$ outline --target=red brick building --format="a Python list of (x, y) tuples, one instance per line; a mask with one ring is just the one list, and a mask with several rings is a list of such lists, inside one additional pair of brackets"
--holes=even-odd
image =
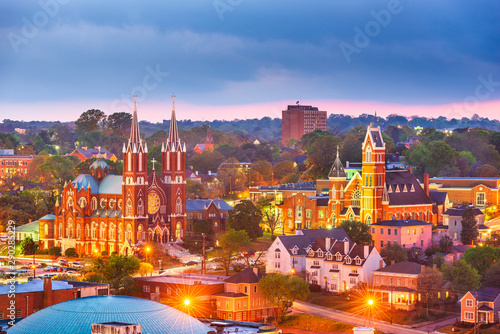
[(88, 159), (95, 158), (100, 154), (101, 154), (104, 159), (111, 160), (115, 162), (118, 160), (116, 156), (112, 153), (107, 150), (107, 149), (100, 147), (88, 148), (90, 147), (82, 147), (78, 149), (75, 149), (70, 155), (76, 156), (82, 161), (84, 161)]
[(481, 208), (496, 205), (500, 205), (500, 177), (435, 177), (430, 179), (430, 188), (438, 192), (444, 192), (448, 193), (449, 200), (454, 205), (459, 205), (463, 204), (468, 205), (472, 205)]
[(210, 125), (208, 128), (207, 136), (204, 144), (197, 144), (193, 150), (196, 153), (200, 154), (204, 151), (213, 152), (214, 148), (214, 143), (212, 134)]
[(306, 133), (319, 129), (325, 131), (327, 130), (327, 111), (321, 111), (316, 107), (296, 104), (298, 105), (288, 105), (286, 110), (282, 110), (282, 143), (285, 147), (290, 139), (295, 139), (299, 140)]
[(28, 165), (33, 159), (37, 155), (15, 155), (13, 149), (0, 149), (0, 178), (7, 177), (20, 173), (21, 174), (26, 175), (28, 171)]
[[(43, 280), (37, 279), (30, 282), (19, 284), (16, 283), (13, 287), (14, 297), (9, 299), (8, 295), (12, 292), (10, 284), (0, 286), (0, 319), (8, 319), (8, 316), (14, 312), (16, 318), (23, 318), (46, 307), (68, 300), (88, 296), (105, 295), (109, 295), (109, 284), (71, 281), (52, 281), (49, 277)], [(15, 300), (15, 311), (9, 308), (11, 304), (11, 300)]]

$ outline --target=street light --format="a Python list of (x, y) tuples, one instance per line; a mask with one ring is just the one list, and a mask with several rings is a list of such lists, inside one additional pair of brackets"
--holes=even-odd
[(184, 303), (187, 307), (190, 303), (190, 300), (189, 299), (185, 299), (184, 302)]
[(148, 260), (148, 254), (150, 250), (150, 247), (147, 247), (146, 250), (146, 262), (148, 262), (147, 258)]
[(372, 310), (373, 304), (374, 306), (374, 301), (371, 299), (369, 299), (368, 301), (369, 319), (369, 327), (371, 327)]

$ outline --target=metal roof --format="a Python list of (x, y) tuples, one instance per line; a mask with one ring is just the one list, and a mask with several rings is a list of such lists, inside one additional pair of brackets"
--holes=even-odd
[(112, 194), (121, 195), (122, 193), (122, 184), (123, 180), (122, 175), (107, 175), (101, 182), (99, 186), (99, 193), (102, 194)]
[(79, 190), (84, 189), (86, 190), (90, 184), (91, 189), (91, 193), (95, 193), (93, 194), (99, 193), (99, 185), (97, 181), (91, 175), (87, 174), (79, 174), (72, 182), (73, 186)]

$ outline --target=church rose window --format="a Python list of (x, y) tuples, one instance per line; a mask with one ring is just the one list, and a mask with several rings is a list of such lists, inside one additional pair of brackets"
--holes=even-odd
[(159, 196), (155, 193), (150, 193), (148, 196), (148, 212), (149, 214), (153, 214), (157, 212), (159, 210), (160, 204), (160, 200)]

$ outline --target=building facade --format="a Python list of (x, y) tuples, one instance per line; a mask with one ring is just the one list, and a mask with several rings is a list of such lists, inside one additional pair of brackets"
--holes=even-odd
[(214, 142), (211, 130), (211, 126), (209, 124), (208, 128), (207, 135), (205, 142), (206, 143), (201, 144), (197, 144), (193, 150), (196, 153), (200, 154), (204, 151), (213, 152), (214, 148)]
[(306, 133), (319, 129), (325, 131), (327, 130), (327, 111), (321, 111), (316, 107), (296, 104), (298, 105), (288, 105), (286, 110), (282, 110), (282, 143), (285, 147), (290, 139), (295, 139), (299, 140)]
[(405, 248), (419, 247), (420, 248), (425, 249), (431, 246), (432, 232), (433, 224), (417, 220), (389, 220), (371, 224), (370, 232), (372, 236), (375, 247), (382, 249), (393, 244), (398, 244)]
[(0, 178), (7, 177), (17, 174), (27, 175), (28, 171), (28, 167), (29, 163), (33, 160), (36, 155), (18, 155), (14, 154), (14, 149), (0, 149)]
[(149, 241), (164, 243), (183, 238), (187, 231), (185, 162), (186, 146), (179, 138), (175, 112), (175, 104), (173, 103), (169, 137), (166, 143), (161, 143), (162, 167), (160, 171), (155, 170), (153, 161), (153, 170), (148, 175), (147, 166), (148, 145), (141, 139), (135, 101), (130, 136), (128, 142), (123, 144), (123, 175), (108, 175), (109, 168), (99, 153), (97, 159), (90, 167), (90, 174), (81, 174), (74, 180), (65, 185), (61, 195), (61, 201), (56, 203), (55, 219), (40, 219), (40, 229), (41, 249), (45, 249), (55, 246), (60, 246), (63, 252), (68, 248), (75, 248), (79, 254), (93, 254), (105, 251), (109, 253), (131, 254), (135, 247), (140, 246)]
[(487, 287), (482, 289), (469, 291), (461, 298), (461, 321), (475, 323), (493, 323), (499, 321), (500, 303), (500, 289)]
[[(462, 223), (462, 216), (467, 207), (463, 206), (456, 206), (458, 207), (449, 208), (443, 215), (443, 225), (438, 228), (443, 232), (446, 232), (454, 241), (458, 241), (461, 239)], [(474, 214), (479, 234), (479, 241), (486, 241), (491, 235), (491, 228), (485, 225), (484, 224), (485, 218), (485, 214), (478, 208), (472, 207)]]
[(281, 210), (286, 233), (292, 233), (296, 229), (300, 229), (308, 224), (307, 211), (311, 211), (311, 223), (310, 228), (329, 227), (337, 226), (344, 220), (357, 220), (369, 224), (380, 221), (393, 219), (400, 220), (412, 219), (437, 224), (437, 216), (433, 211), (433, 202), (412, 173), (411, 169), (403, 170), (385, 170), (385, 146), (380, 127), (369, 127), (362, 146), (362, 164), (361, 173), (356, 171), (349, 179), (340, 160), (338, 152), (330, 172), (328, 180), (318, 180), (317, 183), (322, 185), (316, 189), (316, 196), (307, 196), (306, 200), (303, 195), (297, 192), (277, 207)]
[(118, 160), (116, 156), (112, 153), (107, 150), (106, 148), (98, 147), (90, 148), (85, 146), (74, 150), (70, 155), (76, 156), (82, 161), (84, 161), (88, 159), (95, 158), (100, 154), (103, 158), (115, 162)]
[(372, 284), (372, 272), (380, 267), (381, 263), (383, 266), (383, 260), (376, 248), (369, 245), (357, 245), (356, 243), (348, 241), (339, 241), (334, 239), (326, 238), (324, 239), (316, 239), (313, 245), (307, 249), (306, 262), (306, 278), (309, 283), (314, 285), (318, 285), (326, 291), (333, 292), (344, 292), (356, 287), (361, 283)]
[(216, 294), (217, 319), (224, 319), (240, 321), (258, 322), (273, 317), (278, 310), (262, 297), (259, 287), (259, 281), (263, 276), (257, 268), (247, 268), (225, 280), (224, 287), (224, 292)]
[(440, 192), (447, 192), (450, 200), (453, 205), (472, 205), (476, 207), (483, 208), (495, 205), (500, 205), (500, 177), (486, 177), (482, 178), (476, 177), (435, 177), (430, 179), (430, 188)]

